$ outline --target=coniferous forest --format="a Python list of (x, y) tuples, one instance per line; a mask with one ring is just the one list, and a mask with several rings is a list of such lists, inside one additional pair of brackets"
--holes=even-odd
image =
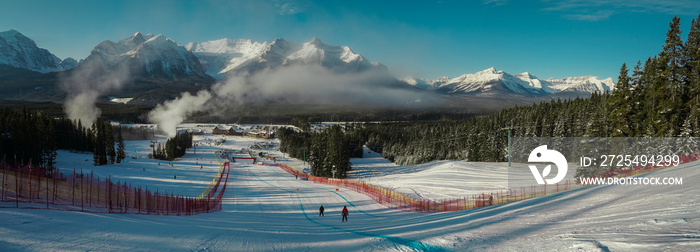
[(153, 158), (164, 160), (174, 160), (185, 155), (187, 150), (193, 146), (193, 134), (190, 132), (185, 132), (181, 133), (178, 133), (173, 137), (167, 140), (164, 146), (161, 143), (154, 147), (153, 154)]
[(0, 158), (11, 164), (29, 164), (38, 165), (51, 168), (55, 165), (56, 150), (61, 149), (82, 152), (92, 152), (94, 165), (103, 165), (122, 161), (126, 157), (124, 143), (119, 138), (119, 134), (117, 134), (118, 145), (115, 150), (115, 137), (112, 125), (103, 118), (99, 118), (91, 127), (84, 127), (80, 121), (75, 122), (65, 118), (51, 118), (41, 113), (6, 109), (0, 112)]
[[(279, 130), (278, 135), (281, 143), (280, 149), (295, 158), (302, 159), (310, 163), (311, 173), (317, 176), (340, 178), (347, 178), (347, 173), (351, 168), (349, 158), (362, 157), (363, 138), (359, 135), (360, 131), (355, 129), (353, 124), (344, 128), (334, 125), (326, 130), (319, 132), (310, 133), (308, 129), (298, 132), (290, 128), (283, 128)], [(335, 168), (335, 174), (332, 172)]]
[[(594, 94), (589, 98), (580, 98), (564, 100), (554, 100), (550, 102), (510, 108), (495, 114), (478, 116), (467, 120), (455, 120), (365, 123), (333, 134), (353, 137), (357, 142), (342, 147), (329, 141), (327, 145), (314, 144), (320, 133), (308, 133), (280, 134), (282, 149), (294, 157), (299, 157), (301, 148), (327, 148), (327, 152), (349, 151), (363, 144), (395, 163), (401, 165), (414, 164), (445, 159), (461, 159), (471, 161), (504, 161), (507, 157), (507, 139), (509, 130), (512, 137), (695, 137), (699, 135), (700, 97), (700, 19), (693, 20), (685, 42), (681, 39), (680, 19), (675, 16), (669, 25), (664, 46), (659, 53), (643, 62), (639, 62), (630, 70), (626, 64), (622, 64), (615, 90), (609, 94)], [(329, 166), (317, 156), (310, 159), (312, 167)], [(313, 175), (328, 176), (324, 171)]]

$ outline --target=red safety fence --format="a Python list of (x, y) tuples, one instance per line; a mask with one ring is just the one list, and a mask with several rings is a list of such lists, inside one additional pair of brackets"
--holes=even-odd
[[(116, 213), (172, 215), (189, 215), (212, 212), (221, 210), (222, 198), (228, 178), (230, 167), (228, 162), (223, 164), (215, 186), (209, 190), (206, 197), (201, 198), (176, 195), (171, 192), (157, 190), (151, 191), (147, 187), (133, 186), (125, 181), (113, 181), (111, 177), (103, 178), (95, 177), (92, 172), (88, 174), (75, 170), (69, 175), (61, 174), (58, 169), (48, 172), (44, 168), (27, 165), (20, 167), (12, 167), (4, 162), (0, 162), (0, 173), (2, 184), (0, 188), (0, 199), (5, 202), (15, 202), (2, 207), (17, 207), (54, 209)], [(224, 184), (220, 186), (222, 180)]]
[[(499, 204), (522, 200), (554, 193), (566, 191), (579, 188), (586, 186), (577, 180), (568, 180), (555, 184), (534, 185), (517, 188), (512, 188), (508, 190), (489, 193), (484, 193), (458, 198), (438, 200), (423, 199), (394, 191), (393, 190), (359, 181), (344, 179), (337, 179), (318, 177), (302, 173), (298, 170), (290, 166), (277, 163), (269, 166), (276, 166), (295, 176), (301, 177), (317, 183), (325, 184), (349, 189), (367, 195), (379, 203), (388, 207), (408, 211), (431, 212), (458, 211)], [(636, 166), (631, 168), (614, 170), (597, 176), (631, 176), (664, 168), (664, 167), (646, 165), (648, 166)], [(688, 156), (680, 155), (680, 164), (697, 161), (700, 156), (697, 151), (695, 154)]]

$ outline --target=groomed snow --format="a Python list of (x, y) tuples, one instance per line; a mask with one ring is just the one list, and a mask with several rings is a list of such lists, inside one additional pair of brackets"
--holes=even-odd
[[(508, 163), (469, 162), (458, 160), (444, 160), (415, 165), (398, 166), (383, 158), (379, 154), (364, 147), (364, 157), (351, 159), (354, 168), (349, 174), (350, 178), (360, 180), (387, 188), (419, 198), (434, 200), (462, 198), (468, 196), (485, 193), (507, 192), (509, 187), (509, 172)], [(530, 173), (524, 174), (520, 171), (514, 171), (509, 171), (517, 174), (510, 174), (510, 186), (527, 187), (536, 184)], [(569, 172), (565, 178), (574, 181), (574, 172)], [(569, 164), (574, 170), (577, 164)]]
[[(693, 251), (700, 247), (700, 182), (700, 163), (696, 162), (655, 172), (646, 176), (683, 177), (684, 189), (659, 192), (659, 187), (592, 186), (517, 202), (457, 212), (437, 213), (404, 212), (385, 208), (364, 195), (345, 189), (302, 181), (275, 167), (238, 163), (232, 167), (222, 212), (190, 216), (164, 216), (96, 213), (11, 208), (12, 204), (0, 202), (0, 251), (66, 250), (175, 251), (186, 250), (209, 251), (239, 251), (243, 250), (274, 251), (388, 251), (437, 250), (472, 251)], [(96, 167), (94, 173), (127, 180), (133, 183), (195, 196), (204, 188), (216, 172), (214, 151), (222, 149), (241, 149), (263, 140), (253, 138), (211, 136), (210, 131), (194, 139), (200, 143), (196, 156), (191, 149), (186, 156), (169, 166), (165, 162), (138, 158), (123, 164)], [(490, 170), (495, 164), (468, 163), (459, 161), (444, 161), (403, 168), (375, 159), (377, 164), (371, 164), (371, 156), (362, 162), (367, 167), (386, 166), (406, 176), (416, 176), (422, 172), (449, 172), (452, 164), (466, 174), (479, 169)], [(72, 167), (92, 168), (90, 155), (60, 152), (58, 165), (66, 172)], [(484, 187), (488, 185), (468, 184), (456, 180), (436, 182), (425, 187), (424, 195), (438, 195), (451, 185), (457, 188)], [(147, 141), (128, 142), (130, 156), (145, 156), (151, 151)], [(374, 181), (389, 174), (357, 168), (351, 175)], [(282, 157), (282, 153), (272, 150), (271, 154), (281, 161), (301, 168), (302, 161)], [(344, 205), (350, 209), (349, 223), (342, 223), (339, 212)], [(326, 217), (319, 217), (317, 211), (321, 203), (326, 209)], [(479, 172), (472, 176), (475, 181), (488, 172)], [(226, 143), (216, 146), (225, 137)]]

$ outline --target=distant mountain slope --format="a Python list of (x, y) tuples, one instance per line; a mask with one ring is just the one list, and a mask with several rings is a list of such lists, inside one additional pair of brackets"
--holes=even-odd
[(177, 80), (190, 79), (194, 81), (212, 81), (212, 79), (205, 71), (198, 58), (192, 53), (176, 42), (162, 35), (144, 34), (137, 32), (131, 36), (117, 42), (106, 40), (96, 46), (91, 53), (79, 66), (87, 65), (97, 66), (107, 69), (115, 69), (121, 67), (125, 67), (129, 69), (132, 77), (143, 78), (150, 80)]
[(66, 59), (66, 63), (62, 65), (62, 60), (47, 50), (37, 46), (33, 40), (25, 36), (16, 30), (12, 29), (4, 32), (0, 32), (0, 65), (7, 65), (16, 68), (24, 69), (41, 73), (60, 71), (69, 69), (75, 66), (72, 62), (76, 60), (70, 58)]
[(570, 77), (559, 79), (555, 79), (551, 78), (546, 80), (548, 82), (553, 84), (552, 88), (565, 92), (581, 92), (585, 93), (602, 92), (612, 92), (615, 88), (615, 84), (612, 78), (609, 78), (601, 80), (599, 78), (592, 76), (582, 76), (580, 77)]
[(553, 79), (541, 80), (535, 76), (527, 72), (516, 75), (509, 74), (503, 71), (498, 71), (494, 67), (472, 74), (465, 74), (455, 78), (450, 79), (446, 77), (441, 77), (435, 80), (430, 80), (411, 78), (405, 78), (401, 80), (409, 85), (426, 90), (433, 90), (444, 93), (451, 94), (466, 94), (492, 96), (510, 96), (514, 95), (531, 96), (543, 96), (564, 93), (572, 95), (589, 95), (595, 92), (610, 92), (614, 90), (615, 84), (611, 78), (601, 80), (594, 76), (571, 77), (560, 79)]

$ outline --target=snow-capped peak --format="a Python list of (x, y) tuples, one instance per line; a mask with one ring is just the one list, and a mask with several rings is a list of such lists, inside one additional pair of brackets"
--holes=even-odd
[(149, 76), (159, 78), (174, 79), (192, 76), (205, 79), (209, 79), (197, 57), (178, 43), (167, 37), (161, 34), (155, 36), (151, 33), (144, 35), (140, 31), (131, 36), (121, 40), (119, 42), (105, 41), (97, 45), (85, 62), (99, 62), (100, 64), (115, 65), (127, 64), (135, 72)]
[(515, 76), (519, 77), (517, 78), (526, 79), (538, 79), (537, 77), (533, 75), (528, 72), (525, 72), (521, 73)]
[(540, 89), (547, 93), (554, 93), (557, 91), (551, 88), (552, 84), (548, 82), (539, 80), (536, 76), (533, 75), (528, 72), (524, 72), (515, 76), (517, 77), (517, 78), (527, 83), (529, 87)]
[(320, 46), (324, 45), (322, 41), (316, 37), (313, 37), (309, 43), (310, 44), (317, 45), (315, 46)]
[(126, 47), (127, 50), (132, 50), (134, 49), (143, 43), (150, 38), (145, 38), (141, 32), (137, 32), (131, 36), (121, 40), (117, 43)]
[(151, 38), (150, 38), (144, 42), (141, 43), (140, 46), (148, 45), (162, 47), (174, 47), (172, 46), (182, 47), (180, 44), (161, 34), (158, 35)]
[[(566, 78), (561, 80), (550, 79), (548, 80), (541, 80), (527, 71), (517, 75), (512, 75), (501, 70), (497, 70), (493, 67), (471, 74), (465, 74), (445, 82), (435, 88), (450, 93), (479, 93), (495, 94), (505, 92), (509, 92), (526, 95), (544, 95), (556, 93), (563, 91), (571, 91), (592, 93), (593, 92), (605, 92), (614, 89), (614, 84), (611, 78), (606, 79), (602, 81), (595, 77), (590, 76)], [(412, 81), (416, 83), (411, 85), (419, 85), (421, 81)], [(406, 82), (410, 84), (413, 82), (404, 80)]]
[(499, 74), (503, 72), (501, 71), (497, 71), (495, 67), (491, 67), (489, 68), (476, 73), (477, 74), (483, 75), (492, 74)]
[(195, 54), (203, 65), (209, 75), (218, 78), (222, 78), (227, 72), (237, 68), (248, 63), (254, 58), (258, 57), (268, 46), (267, 42), (260, 43), (249, 40), (239, 39), (232, 40), (227, 38), (200, 43), (194, 42), (189, 43), (184, 47)]
[(267, 44), (267, 42), (260, 43), (258, 42), (252, 42), (251, 40), (239, 39), (231, 40), (233, 39), (224, 38), (223, 39), (215, 40), (201, 43), (193, 42), (188, 43), (185, 48), (193, 52), (214, 53), (220, 53), (224, 54), (229, 53), (239, 53), (245, 55), (258, 54)]
[(282, 38), (278, 38), (271, 42), (262, 43), (239, 39), (234, 40), (228, 39), (223, 39), (199, 43), (192, 42), (187, 44), (186, 48), (197, 56), (205, 67), (210, 75), (221, 78), (228, 73), (237, 72), (248, 72), (285, 65), (300, 64), (317, 64), (332, 70), (341, 72), (352, 71), (360, 71), (371, 68), (384, 68), (381, 64), (369, 62), (359, 54), (355, 53), (347, 46), (334, 46), (325, 44), (318, 38), (314, 37), (308, 42), (300, 44), (291, 43)]
[(61, 65), (61, 60), (47, 50), (42, 48), (39, 48), (33, 40), (25, 36), (15, 29), (11, 29), (11, 30), (0, 32), (0, 64), (6, 64), (14, 67), (26, 69), (43, 73), (65, 70)]
[(608, 78), (601, 80), (595, 76), (580, 76), (578, 77), (568, 77), (560, 79), (556, 79), (552, 78), (548, 79), (547, 81), (553, 84), (552, 88), (564, 92), (581, 92), (590, 93), (597, 92), (602, 93), (615, 91), (615, 84), (612, 78)]

